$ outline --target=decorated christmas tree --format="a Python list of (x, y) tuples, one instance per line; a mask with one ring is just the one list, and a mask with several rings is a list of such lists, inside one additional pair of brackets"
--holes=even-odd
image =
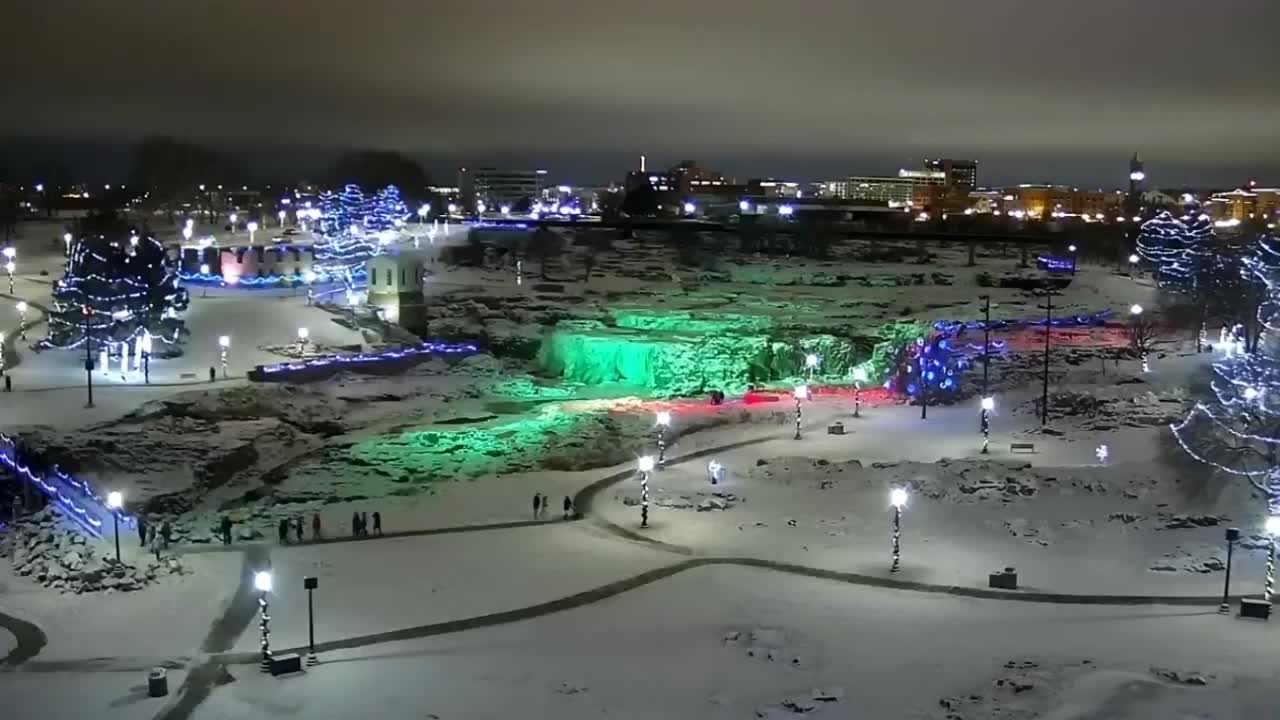
[(401, 197), (398, 188), (393, 185), (389, 185), (378, 192), (371, 201), (369, 210), (364, 219), (365, 230), (369, 233), (375, 234), (396, 229), (408, 216), (408, 210)]
[(1162, 285), (1178, 278), (1182, 272), (1179, 265), (1184, 256), (1184, 243), (1186, 228), (1184, 224), (1167, 211), (1163, 211), (1141, 226), (1136, 244), (1138, 253), (1142, 259), (1153, 265), (1158, 283)]
[(188, 292), (179, 285), (177, 264), (169, 258), (163, 246), (146, 230), (134, 232), (114, 215), (96, 215), (82, 222), (78, 239), (72, 247), (64, 277), (55, 283), (48, 337), (40, 343), (43, 347), (72, 348), (82, 346), (88, 336), (95, 346), (115, 352), (145, 336), (150, 336), (157, 355), (174, 354), (166, 351), (164, 346), (179, 343), (184, 331), (184, 324), (177, 314), (188, 307)]
[(321, 217), (319, 223), (320, 236), (314, 246), (315, 260), (321, 271), (338, 278), (358, 277), (363, 275), (365, 262), (379, 251), (375, 237), (366, 230), (366, 217), (370, 211), (364, 192), (356, 185), (347, 185), (339, 195), (327, 191), (320, 196)]

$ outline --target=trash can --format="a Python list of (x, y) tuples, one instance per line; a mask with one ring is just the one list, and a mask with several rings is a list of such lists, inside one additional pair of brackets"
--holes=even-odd
[(148, 692), (150, 697), (162, 697), (168, 695), (167, 670), (162, 667), (155, 667), (151, 669), (148, 678)]

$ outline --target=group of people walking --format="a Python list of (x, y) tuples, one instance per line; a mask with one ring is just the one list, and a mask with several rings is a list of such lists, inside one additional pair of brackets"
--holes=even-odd
[[(550, 498), (540, 493), (535, 493), (533, 500), (533, 515), (535, 519), (544, 519), (549, 508)], [(562, 503), (563, 514), (561, 519), (568, 520), (575, 515), (574, 508), (572, 499), (569, 496), (565, 496)]]
[(144, 516), (137, 516), (137, 530), (140, 542), (140, 547), (150, 550), (155, 556), (156, 560), (160, 559), (161, 550), (168, 550), (172, 540), (172, 526), (168, 519), (163, 521), (158, 532), (154, 524), (149, 524)]
[[(369, 516), (368, 512), (353, 512), (352, 521), (352, 531), (353, 537), (370, 537)], [(373, 524), (371, 533), (375, 536), (383, 536), (381, 512), (375, 511), (372, 515)]]

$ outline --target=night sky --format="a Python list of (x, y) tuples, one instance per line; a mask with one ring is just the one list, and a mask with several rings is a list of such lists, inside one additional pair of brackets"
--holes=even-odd
[(496, 162), (545, 167), (558, 179), (586, 182), (619, 179), (642, 151), (663, 166), (690, 157), (740, 176), (772, 174), (806, 180), (862, 172), (889, 172), (927, 156), (977, 157), (984, 182), (1056, 181), (1119, 186), (1131, 152), (1142, 151), (1156, 185), (1236, 184), (1252, 177), (1280, 185), (1280, 3), (1275, 0), (911, 0), (907, 2), (844, 0), (483, 0), (295, 0), (130, 0), (14, 0), (2, 8), (0, 144), (11, 154), (52, 151), (72, 155), (78, 171), (106, 173), (124, 154), (111, 152), (148, 133), (170, 134), (247, 152), (256, 171), (276, 174), (305, 169), (308, 162), (341, 147), (379, 147), (410, 152), (444, 181), (455, 163)]

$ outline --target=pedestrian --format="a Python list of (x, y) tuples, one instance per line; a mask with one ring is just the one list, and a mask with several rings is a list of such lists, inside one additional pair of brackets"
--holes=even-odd
[(373, 514), (373, 531), (376, 536), (383, 536), (382, 524), (382, 520), (380, 512), (376, 511)]
[(358, 512), (353, 511), (352, 522), (352, 533), (353, 537), (359, 537), (360, 533), (360, 516)]
[(367, 512), (361, 512), (361, 532), (364, 537), (369, 537), (369, 520)]
[(137, 518), (137, 529), (140, 541), (140, 547), (146, 548), (147, 532), (147, 522), (143, 516), (139, 515)]
[(301, 516), (295, 517), (295, 530), (296, 540), (300, 545), (304, 540), (304, 528)]
[(541, 496), (539, 493), (535, 493), (533, 500), (533, 514), (535, 521), (538, 517), (541, 506)]
[(223, 515), (221, 522), (221, 531), (222, 541), (224, 545), (230, 545), (231, 539), (232, 522), (228, 515)]
[(281, 518), (278, 524), (278, 536), (281, 544), (288, 544), (288, 540), (290, 527), (289, 526), (290, 524), (287, 518)]
[(163, 547), (166, 551), (169, 549), (172, 537), (172, 529), (170, 521), (167, 518), (163, 523), (161, 529), (161, 534)]
[(573, 504), (571, 499), (569, 496), (565, 496), (563, 503), (563, 519), (567, 521), (570, 517)]
[(150, 546), (157, 562), (161, 559), (161, 540), (160, 535), (156, 533), (153, 527), (150, 531)]
[(209, 370), (209, 382), (212, 383), (216, 381), (216, 372), (214, 367), (210, 365)]
[(315, 513), (312, 520), (312, 534), (313, 540), (319, 540), (322, 538), (321, 521), (319, 514)]
[(11, 376), (6, 374), (4, 377), (4, 392), (12, 392), (12, 381)]
[(151, 547), (156, 545), (156, 529), (154, 525), (148, 526), (147, 531), (146, 542), (143, 546), (143, 548)]

